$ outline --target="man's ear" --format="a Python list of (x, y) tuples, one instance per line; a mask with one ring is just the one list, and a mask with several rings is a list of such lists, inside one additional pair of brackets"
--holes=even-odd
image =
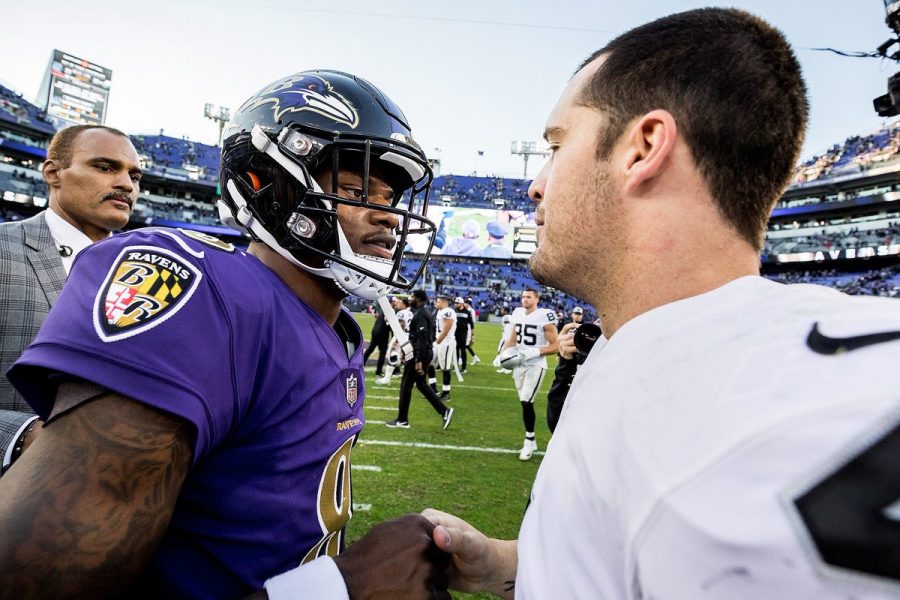
[(60, 181), (59, 172), (63, 169), (61, 169), (58, 161), (51, 159), (49, 159), (44, 161), (41, 168), (42, 177), (49, 187), (59, 187)]
[(674, 117), (667, 111), (658, 109), (645, 114), (631, 124), (623, 137), (626, 147), (625, 182), (624, 180), (625, 191), (633, 192), (643, 184), (657, 176), (665, 169), (667, 160), (673, 150), (678, 133)]

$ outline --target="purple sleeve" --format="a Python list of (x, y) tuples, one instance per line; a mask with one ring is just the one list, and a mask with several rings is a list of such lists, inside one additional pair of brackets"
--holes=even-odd
[(231, 338), (231, 322), (205, 269), (205, 261), (183, 241), (177, 243), (171, 236), (153, 232), (124, 234), (95, 244), (78, 256), (63, 291), (35, 339), (7, 375), (39, 415), (46, 419), (52, 411), (58, 378), (72, 376), (92, 382), (127, 397), (186, 419), (196, 427), (194, 462), (204, 455), (230, 428), (236, 413)]

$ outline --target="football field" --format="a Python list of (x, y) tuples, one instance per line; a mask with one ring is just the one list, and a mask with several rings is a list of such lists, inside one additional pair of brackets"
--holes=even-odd
[[(508, 539), (516, 537), (528, 496), (549, 437), (546, 421), (546, 392), (552, 380), (555, 357), (549, 360), (549, 369), (536, 400), (538, 453), (528, 462), (519, 461), (518, 455), (524, 436), (520, 404), (510, 375), (497, 373), (491, 362), (495, 357), (502, 330), (500, 325), (479, 322), (475, 329), (475, 349), (482, 362), (469, 367), (461, 384), (453, 374), (450, 406), (456, 409), (450, 427), (442, 432), (440, 417), (414, 388), (410, 413), (411, 429), (391, 429), (383, 423), (396, 418), (400, 378), (394, 378), (389, 387), (374, 384), (374, 354), (366, 370), (365, 427), (352, 454), (352, 478), (355, 509), (348, 528), (347, 540), (351, 543), (379, 521), (433, 507), (461, 516), (490, 536)], [(355, 315), (367, 339), (371, 330), (373, 315)], [(487, 594), (455, 594), (453, 598), (489, 598)], [(438, 372), (438, 388), (442, 375)]]

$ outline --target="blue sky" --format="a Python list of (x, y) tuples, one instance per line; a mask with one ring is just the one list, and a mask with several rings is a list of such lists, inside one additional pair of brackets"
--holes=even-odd
[[(444, 172), (522, 176), (522, 160), (509, 155), (510, 141), (539, 139), (546, 116), (577, 63), (618, 33), (667, 13), (714, 4), (689, 0), (609, 1), (458, 0), (452, 3), (402, 0), (369, 1), (347, 0), (338, 5), (294, 0), (233, 1), (159, 0), (151, 4), (104, 1), (45, 0), (38, 11), (32, 3), (0, 0), (4, 29), (0, 53), (0, 80), (33, 100), (54, 47), (114, 70), (107, 123), (131, 133), (165, 133), (208, 143), (216, 142), (217, 126), (201, 117), (205, 101), (235, 108), (259, 88), (280, 76), (311, 68), (336, 68), (364, 76), (380, 87), (403, 108), (423, 149), (442, 158)], [(781, 28), (795, 47), (809, 87), (812, 110), (804, 156), (810, 156), (851, 135), (873, 129), (882, 122), (871, 108), (871, 99), (886, 92), (886, 80), (898, 66), (878, 59), (853, 59), (810, 50), (824, 45), (845, 50), (872, 50), (889, 37), (882, 0), (731, 0), (728, 4), (754, 12)], [(537, 173), (538, 158), (529, 167), (529, 175)]]

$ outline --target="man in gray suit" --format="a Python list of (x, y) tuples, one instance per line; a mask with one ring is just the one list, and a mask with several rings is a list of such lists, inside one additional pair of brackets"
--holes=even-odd
[(33, 412), (7, 380), (5, 373), (33, 339), (62, 288), (71, 265), (78, 253), (92, 243), (107, 237), (127, 224), (139, 192), (140, 168), (137, 153), (129, 138), (121, 131), (103, 126), (79, 125), (60, 130), (51, 141), (46, 161), (42, 164), (42, 175), (49, 189), (49, 208), (26, 220), (0, 224), (0, 455), (4, 466), (8, 465), (12, 454), (23, 449), (40, 429), (35, 426)]

